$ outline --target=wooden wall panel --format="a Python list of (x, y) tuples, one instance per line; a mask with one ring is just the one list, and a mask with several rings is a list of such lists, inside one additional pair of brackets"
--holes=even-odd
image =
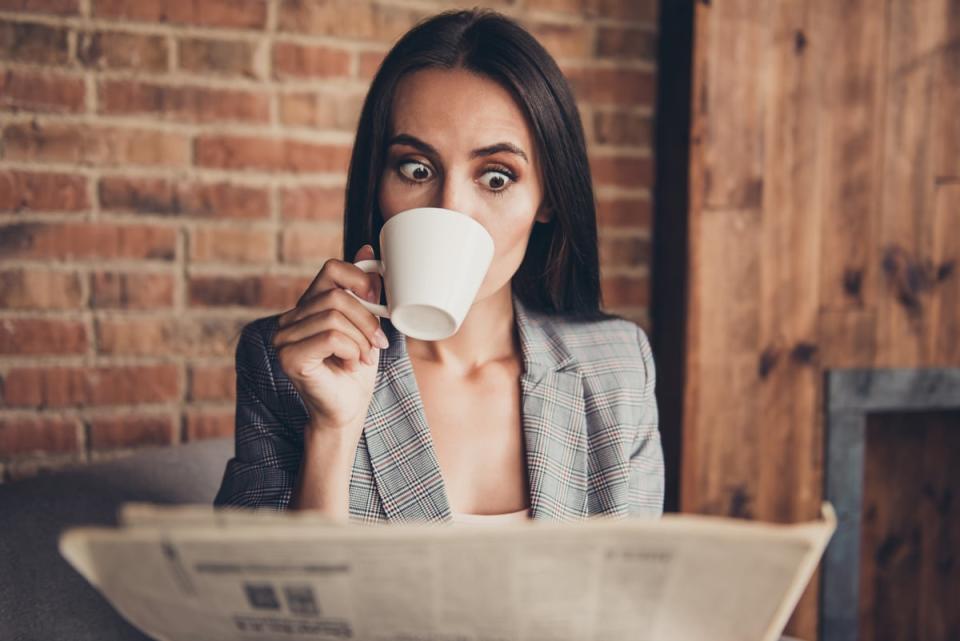
[[(932, 262), (937, 266), (937, 285), (929, 307), (930, 331), (926, 337), (932, 362), (939, 365), (954, 365), (960, 362), (960, 307), (960, 177), (939, 183), (935, 192), (935, 234), (933, 239)], [(960, 122), (960, 115), (955, 119)], [(957, 81), (960, 88), (960, 77)]]
[(944, 34), (939, 10), (947, 0), (890, 0), (888, 4), (886, 62), (886, 92), (883, 102), (885, 116), (879, 124), (884, 139), (879, 245), (882, 252), (882, 281), (885, 294), (878, 300), (878, 366), (895, 366), (900, 363), (928, 362), (931, 356), (924, 348), (923, 336), (929, 332), (925, 293), (930, 283), (932, 266), (924, 249), (929, 248), (932, 239), (934, 182), (930, 160), (935, 131), (931, 130), (935, 81), (935, 54)]
[(703, 131), (705, 143), (701, 148), (704, 157), (702, 187), (705, 208), (746, 209), (760, 207), (765, 152), (763, 130), (758, 124), (763, 122), (766, 98), (763, 86), (755, 81), (758, 68), (762, 69), (769, 38), (768, 21), (774, 3), (767, 0), (728, 0), (712, 6), (709, 37), (705, 40), (702, 54), (710, 60), (724, 60), (724, 65), (714, 64), (702, 68), (704, 89), (698, 96), (703, 102), (700, 114), (705, 120)]
[[(883, 139), (876, 127), (883, 114), (885, 42), (885, 12), (877, 10), (876, 0), (855, 0), (847, 2), (816, 0), (814, 10), (817, 22), (811, 38), (818, 38), (813, 48), (822, 52), (816, 62), (824, 84), (821, 99), (816, 107), (819, 120), (819, 152), (816, 169), (822, 180), (820, 230), (822, 257), (820, 268), (821, 309), (826, 313), (825, 328), (856, 327), (855, 337), (867, 331), (873, 339), (873, 332), (862, 325), (875, 321), (876, 279), (870, 277), (877, 267), (875, 244), (872, 240), (877, 229), (874, 213), (880, 205)], [(823, 358), (837, 363), (858, 357), (846, 355), (844, 347), (857, 341), (832, 340), (820, 350)], [(843, 320), (843, 313), (850, 314), (853, 320)]]
[[(822, 495), (823, 404), (821, 386), (825, 369), (835, 367), (914, 367), (960, 365), (960, 117), (960, 0), (794, 0), (717, 0), (696, 4), (691, 131), (688, 313), (680, 510), (782, 521), (815, 518)], [(816, 579), (788, 625), (788, 633), (810, 641), (817, 637)]]

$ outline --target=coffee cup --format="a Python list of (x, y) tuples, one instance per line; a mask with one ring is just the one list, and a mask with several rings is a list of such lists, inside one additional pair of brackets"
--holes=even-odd
[(432, 341), (444, 339), (456, 333), (473, 303), (490, 265), (494, 251), (493, 238), (481, 224), (466, 214), (445, 208), (424, 207), (401, 211), (387, 220), (379, 231), (381, 260), (364, 260), (353, 264), (368, 273), (376, 272), (382, 275), (387, 305), (375, 304), (364, 300), (350, 292), (367, 310), (379, 317), (388, 318), (397, 330), (415, 339)]

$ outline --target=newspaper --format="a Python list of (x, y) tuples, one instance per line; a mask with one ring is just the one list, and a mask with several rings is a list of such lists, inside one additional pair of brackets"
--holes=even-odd
[(60, 537), (60, 552), (131, 624), (160, 641), (289, 641), (350, 639), (376, 641), (770, 641), (776, 641), (807, 584), (837, 523), (832, 507), (824, 503), (821, 520), (791, 526), (716, 517), (668, 514), (657, 520), (599, 518), (573, 522), (526, 522), (495, 527), (427, 524), (345, 524), (306, 512), (224, 509), (197, 506), (163, 507), (138, 504), (124, 506), (118, 528), (82, 527), (67, 529)]

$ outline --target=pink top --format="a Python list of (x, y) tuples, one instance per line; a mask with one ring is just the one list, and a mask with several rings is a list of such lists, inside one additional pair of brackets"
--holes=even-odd
[(529, 508), (524, 508), (515, 512), (496, 514), (477, 514), (452, 512), (453, 523), (458, 523), (474, 525), (497, 525), (516, 522), (522, 522), (528, 519)]

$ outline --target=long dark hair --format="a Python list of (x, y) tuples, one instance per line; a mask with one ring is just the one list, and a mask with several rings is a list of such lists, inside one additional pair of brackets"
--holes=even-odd
[(595, 202), (581, 119), (569, 85), (553, 58), (533, 36), (511, 19), (495, 11), (476, 9), (444, 12), (422, 21), (405, 34), (386, 55), (373, 79), (362, 108), (349, 169), (344, 218), (344, 258), (349, 261), (364, 244), (371, 243), (379, 256), (379, 233), (384, 221), (376, 198), (386, 156), (392, 104), (397, 84), (404, 75), (425, 68), (464, 69), (494, 80), (510, 92), (527, 118), (541, 164), (545, 206), (553, 215), (548, 223), (535, 222), (523, 261), (512, 279), (513, 292), (531, 310), (579, 319), (598, 319), (615, 317), (601, 311)]

